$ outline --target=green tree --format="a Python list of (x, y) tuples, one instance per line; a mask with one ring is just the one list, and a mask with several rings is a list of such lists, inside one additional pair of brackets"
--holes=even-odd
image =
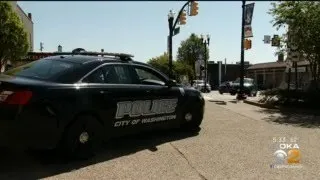
[(169, 73), (169, 62), (168, 53), (165, 52), (165, 53), (161, 55), (150, 59), (147, 63), (154, 67), (155, 68), (168, 75)]
[[(169, 62), (168, 53), (165, 52), (165, 53), (157, 57), (151, 58), (147, 63), (154, 67), (155, 68), (168, 75), (169, 73)], [(175, 61), (173, 61), (173, 74), (175, 78), (178, 82), (180, 81), (179, 77), (182, 75), (184, 75), (188, 76), (189, 79), (192, 78), (192, 67), (187, 64), (183, 62)]]
[(195, 63), (199, 58), (199, 57), (201, 54), (203, 58), (206, 57), (207, 57), (207, 61), (209, 58), (209, 50), (207, 46), (207, 56), (205, 56), (205, 47), (200, 37), (193, 33), (192, 33), (189, 38), (181, 42), (179, 49), (178, 47), (177, 60), (179, 62), (184, 63), (192, 67), (192, 77), (195, 77)]
[(17, 14), (13, 11), (12, 7), (9, 3), (4, 1), (0, 1), (0, 43), (0, 70), (9, 60), (12, 61), (17, 60), (26, 55), (29, 48), (28, 37), (27, 39), (27, 34), (24, 30), (24, 28), (21, 20)]
[(313, 80), (313, 84), (320, 80), (320, 30), (320, 3), (316, 1), (284, 1), (276, 3), (272, 3), (272, 7), (269, 12), (274, 18), (273, 25), (278, 28), (285, 27), (289, 28), (288, 35), (281, 37), (284, 45), (280, 47), (280, 52), (287, 52), (287, 45), (289, 41), (295, 43), (298, 48), (298, 51), (301, 53), (302, 57), (309, 61)]

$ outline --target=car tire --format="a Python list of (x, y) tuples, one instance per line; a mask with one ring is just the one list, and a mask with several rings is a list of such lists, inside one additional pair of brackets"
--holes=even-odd
[(71, 125), (67, 127), (62, 139), (61, 145), (60, 146), (60, 150), (64, 158), (69, 159), (80, 159), (84, 160), (93, 157), (95, 154), (95, 150), (101, 145), (102, 139), (102, 125), (96, 119), (91, 116), (83, 116), (76, 119)]
[[(197, 130), (201, 124), (203, 119), (203, 111), (200, 107), (198, 108), (187, 108), (190, 110), (187, 110), (184, 114), (183, 118), (182, 129), (190, 131)], [(189, 114), (190, 116), (191, 114), (191, 118), (190, 118)], [(188, 115), (189, 117), (187, 117)]]
[(221, 91), (218, 92), (222, 95), (224, 93)]
[(249, 94), (250, 97), (255, 97), (257, 93), (258, 92), (253, 91), (250, 91)]

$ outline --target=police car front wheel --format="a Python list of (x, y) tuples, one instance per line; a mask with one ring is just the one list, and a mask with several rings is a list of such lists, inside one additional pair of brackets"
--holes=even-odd
[(184, 115), (184, 120), (182, 126), (183, 129), (190, 130), (194, 130), (198, 128), (202, 122), (203, 117), (202, 113), (201, 108), (194, 108), (189, 110), (187, 110)]

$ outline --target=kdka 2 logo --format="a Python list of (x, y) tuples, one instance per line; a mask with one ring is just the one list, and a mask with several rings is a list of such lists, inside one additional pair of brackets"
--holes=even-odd
[(289, 168), (289, 166), (293, 165), (295, 166), (300, 164), (301, 158), (301, 154), (299, 146), (297, 143), (285, 143), (283, 142), (279, 144), (278, 148), (279, 149), (274, 152), (275, 162), (272, 166), (271, 164), (271, 168), (276, 168), (285, 167)]

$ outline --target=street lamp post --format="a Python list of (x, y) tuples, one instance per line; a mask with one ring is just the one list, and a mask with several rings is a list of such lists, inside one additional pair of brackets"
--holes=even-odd
[(182, 7), (179, 12), (177, 17), (176, 18), (174, 22), (174, 15), (175, 15), (172, 10), (170, 10), (168, 15), (169, 31), (168, 43), (169, 63), (169, 76), (171, 79), (173, 74), (172, 71), (172, 60), (173, 62), (172, 55), (172, 41), (173, 33), (179, 20), (180, 15), (181, 15), (184, 10), (184, 8), (193, 0), (188, 0)]
[(237, 99), (240, 100), (245, 99), (244, 92), (244, 39), (245, 35), (244, 34), (245, 17), (245, 2), (247, 2), (243, 0), (242, 3), (242, 16), (241, 33), (241, 54), (240, 71), (240, 91), (238, 93)]
[(202, 34), (201, 37), (201, 39), (205, 49), (204, 50), (204, 57), (205, 67), (204, 65), (205, 73), (205, 85), (204, 83), (205, 92), (207, 89), (207, 59), (208, 61), (207, 52), (207, 46), (209, 46), (210, 42), (210, 35), (206, 35), (206, 36), (205, 38)]
[(172, 42), (173, 32), (173, 28), (174, 14), (172, 10), (170, 10), (168, 16), (169, 31), (168, 42), (168, 46), (169, 62), (169, 77), (172, 78), (172, 73), (173, 75), (172, 70)]

